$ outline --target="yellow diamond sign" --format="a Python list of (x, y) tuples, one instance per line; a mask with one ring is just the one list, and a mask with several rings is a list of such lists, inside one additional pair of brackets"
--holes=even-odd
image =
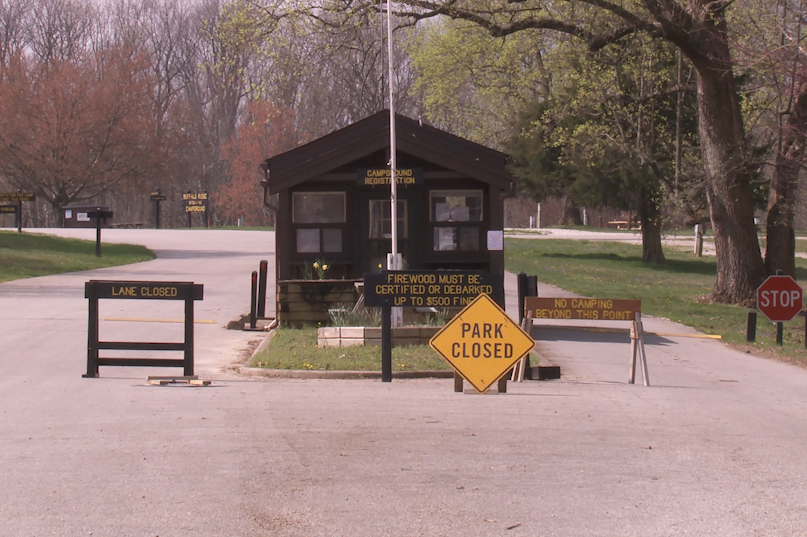
[(466, 380), (480, 393), (484, 393), (511, 369), (515, 363), (533, 349), (535, 342), (524, 330), (507, 315), (503, 309), (486, 294), (481, 294), (443, 327), (428, 343), (439, 354)]

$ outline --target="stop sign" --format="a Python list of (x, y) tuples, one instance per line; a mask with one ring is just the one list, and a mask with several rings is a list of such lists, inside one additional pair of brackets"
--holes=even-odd
[(757, 307), (767, 318), (774, 322), (785, 322), (790, 320), (803, 309), (803, 297), (802, 290), (792, 277), (785, 275), (775, 275), (767, 278), (757, 289)]

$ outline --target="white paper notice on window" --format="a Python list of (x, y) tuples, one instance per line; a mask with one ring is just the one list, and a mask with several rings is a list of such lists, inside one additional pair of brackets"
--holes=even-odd
[(488, 230), (487, 233), (487, 249), (490, 251), (499, 251), (503, 250), (503, 231), (499, 230)]
[(437, 238), (436, 250), (441, 251), (452, 251), (456, 250), (456, 246), (454, 232), (454, 228), (436, 228), (436, 240)]
[(468, 207), (456, 207), (452, 210), (451, 217), (451, 221), (459, 221), (466, 222), (470, 220), (470, 215)]
[(435, 221), (439, 221), (442, 222), (446, 221), (450, 221), (451, 217), (451, 209), (448, 203), (435, 203)]

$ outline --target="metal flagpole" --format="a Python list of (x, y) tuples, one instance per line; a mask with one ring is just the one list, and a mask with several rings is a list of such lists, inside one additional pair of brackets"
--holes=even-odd
[[(401, 270), (402, 266), (401, 258), (398, 249), (398, 218), (397, 195), (397, 160), (394, 91), (394, 75), (392, 29), (392, 0), (387, 0), (387, 45), (388, 67), (389, 108), (390, 116), (389, 120), (390, 136), (390, 190), (391, 240), (391, 252), (388, 256), (387, 263), (387, 270)], [(400, 326), (402, 322), (401, 308), (393, 308), (392, 326)]]

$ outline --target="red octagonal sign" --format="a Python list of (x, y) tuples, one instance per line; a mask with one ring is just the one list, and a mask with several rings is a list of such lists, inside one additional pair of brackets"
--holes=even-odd
[(785, 275), (778, 275), (769, 277), (757, 288), (757, 307), (768, 319), (774, 322), (785, 322), (790, 320), (803, 309), (803, 294), (801, 288), (792, 277)]

